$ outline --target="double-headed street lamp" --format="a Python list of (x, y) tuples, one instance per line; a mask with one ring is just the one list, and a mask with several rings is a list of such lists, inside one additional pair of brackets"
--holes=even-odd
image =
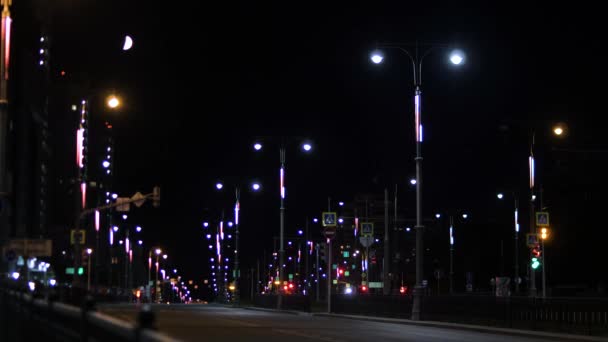
[[(515, 293), (519, 295), (520, 288), (520, 284), (521, 280), (519, 276), (519, 233), (520, 229), (519, 220), (519, 203), (517, 193), (512, 190), (510, 193), (514, 201), (514, 218), (513, 225), (514, 223), (515, 241), (514, 245), (515, 249), (514, 254), (514, 277), (513, 277), (515, 284)], [(496, 195), (498, 200), (503, 200), (506, 196), (504, 193), (500, 192)]]
[[(277, 309), (282, 309), (282, 295), (281, 286), (283, 285), (284, 277), (284, 256), (285, 252), (284, 247), (284, 218), (285, 206), (284, 202), (286, 197), (285, 172), (286, 157), (285, 159), (286, 149), (285, 144), (280, 145), (280, 167), (279, 174), (280, 182), (279, 180), (280, 200), (280, 238), (279, 261), (279, 284), (277, 294)], [(301, 149), (306, 153), (312, 152), (312, 144), (308, 141), (301, 142)], [(263, 148), (262, 142), (256, 141), (253, 146), (255, 151), (261, 151)]]
[[(410, 58), (413, 69), (413, 77), (415, 89), (414, 98), (414, 110), (416, 153), (415, 161), (416, 163), (416, 263), (416, 282), (414, 290), (414, 300), (412, 308), (412, 320), (420, 320), (423, 272), (423, 231), (424, 227), (422, 221), (422, 181), (421, 177), (422, 155), (421, 146), (423, 139), (423, 129), (421, 117), (421, 105), (422, 63), (425, 57), (434, 50), (450, 48), (448, 45), (430, 44), (432, 45), (421, 45), (415, 44), (412, 52), (410, 50), (412, 46), (397, 45), (391, 44), (381, 44), (379, 48), (392, 48), (397, 49), (403, 52)], [(465, 56), (463, 52), (459, 50), (452, 50), (449, 58), (452, 64), (457, 65), (462, 65), (465, 61)], [(383, 62), (384, 56), (381, 51), (376, 50), (370, 56), (373, 63), (378, 64)], [(419, 47), (425, 48), (420, 52)]]
[[(239, 234), (240, 236), (239, 225), (240, 221), (239, 216), (241, 208), (240, 205), (240, 188), (236, 185), (235, 190), (236, 200), (234, 210), (235, 235), (234, 270), (234, 300), (235, 304), (239, 304), (240, 296), (239, 279), (240, 281), (239, 250)], [(255, 192), (259, 191), (261, 188), (260, 182), (251, 182), (250, 189)], [(217, 182), (215, 186), (217, 190), (221, 190), (225, 187), (222, 182)]]

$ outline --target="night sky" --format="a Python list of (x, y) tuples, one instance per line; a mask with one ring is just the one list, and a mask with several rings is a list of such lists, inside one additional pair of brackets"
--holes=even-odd
[[(467, 211), (471, 222), (456, 235), (459, 260), (488, 259), (494, 268), (501, 238), (505, 241), (506, 264), (511, 266), (512, 245), (511, 202), (497, 202), (496, 191), (518, 190), (522, 207), (522, 237), (528, 230), (528, 159), (532, 130), (536, 131), (537, 183), (544, 186), (544, 201), (556, 225), (548, 251), (550, 284), (595, 283), (606, 278), (602, 249), (608, 237), (604, 218), (608, 145), (604, 137), (606, 75), (602, 10), (568, 5), (496, 7), (455, 2), (448, 6), (381, 5), (373, 1), (332, 5), (321, 2), (221, 4), (204, 2), (113, 1), (58, 2), (50, 13), (53, 39), (52, 64), (56, 84), (87, 81), (92, 91), (110, 88), (123, 95), (126, 106), (118, 113), (108, 114), (116, 133), (116, 190), (121, 194), (150, 191), (155, 184), (162, 185), (162, 208), (145, 207), (131, 214), (144, 228), (144, 240), (161, 244), (189, 278), (202, 279), (208, 271), (207, 252), (201, 221), (216, 219), (223, 208), (230, 215), (235, 185), (245, 187), (252, 178), (263, 182), (263, 192), (255, 195), (243, 191), (241, 232), (243, 268), (251, 267), (264, 251), (271, 252), (272, 238), (279, 232), (279, 143), (287, 141), (287, 231), (292, 233), (326, 208), (328, 195), (333, 200), (352, 201), (357, 194), (372, 193), (381, 197), (385, 187), (399, 187), (400, 215), (415, 219), (414, 190), (407, 182), (414, 176), (413, 79), (409, 59), (397, 50), (387, 51), (382, 65), (370, 64), (369, 54), (380, 42), (439, 42), (457, 46), (467, 53), (467, 64), (458, 68), (447, 64), (447, 55), (439, 50), (426, 57), (422, 75), (424, 135), (424, 217), (431, 222), (435, 211)], [(550, 135), (551, 126), (559, 121), (568, 125), (568, 136), (558, 141)], [(314, 142), (314, 154), (304, 156), (297, 147), (303, 137)], [(135, 47), (125, 54), (119, 51), (124, 34), (133, 36)], [(251, 145), (257, 137), (267, 138), (265, 152), (255, 155)], [(57, 125), (53, 135), (73, 139), (66, 125)], [(71, 161), (72, 150), (55, 150), (56, 157)], [(213, 183), (223, 179), (229, 192), (217, 193)], [(58, 122), (69, 122), (71, 113), (56, 113)], [(14, 9), (14, 22), (25, 12), (23, 5)], [(59, 70), (68, 72), (60, 79)]]

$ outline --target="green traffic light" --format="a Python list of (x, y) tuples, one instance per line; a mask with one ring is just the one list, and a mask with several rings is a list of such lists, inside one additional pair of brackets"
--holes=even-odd
[(532, 258), (532, 261), (531, 266), (533, 269), (537, 269), (540, 265), (540, 261), (536, 258)]

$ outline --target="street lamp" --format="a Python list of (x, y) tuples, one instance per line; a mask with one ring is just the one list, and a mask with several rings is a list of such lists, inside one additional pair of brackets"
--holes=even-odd
[[(280, 196), (280, 238), (279, 261), (279, 286), (277, 294), (277, 309), (282, 309), (282, 296), (281, 287), (284, 280), (284, 256), (285, 252), (284, 247), (284, 224), (285, 206), (284, 202), (286, 197), (285, 176), (285, 159), (286, 149), (284, 145), (280, 145), (280, 157), (279, 182), (280, 186), (279, 190)], [(304, 152), (308, 153), (312, 151), (312, 143), (308, 141), (301, 142), (301, 148)], [(259, 149), (255, 150), (261, 150), (261, 145)], [(262, 144), (258, 142), (257, 144)]]
[[(415, 129), (416, 151), (415, 161), (416, 163), (416, 267), (416, 282), (414, 290), (414, 299), (412, 309), (412, 320), (420, 320), (423, 272), (423, 231), (424, 227), (422, 221), (422, 181), (421, 177), (422, 159), (422, 154), (423, 128), (421, 118), (421, 105), (422, 63), (425, 57), (431, 52), (437, 49), (445, 49), (449, 46), (436, 44), (426, 46), (424, 50), (420, 53), (418, 44), (415, 44), (413, 52), (410, 51), (411, 46), (407, 46), (387, 44), (382, 44), (380, 47), (397, 49), (405, 53), (409, 58), (412, 64), (413, 70), (413, 77), (415, 90), (414, 95), (414, 119)], [(462, 65), (466, 60), (463, 52), (455, 50), (451, 52), (450, 61), (456, 65)], [(374, 51), (370, 57), (372, 62), (376, 64), (383, 62), (384, 56), (381, 51)]]
[[(76, 160), (77, 178), (75, 183), (76, 187), (75, 196), (76, 204), (74, 228), (80, 230), (81, 213), (86, 207), (88, 173), (88, 147), (89, 143), (88, 139), (89, 121), (91, 101), (88, 99), (81, 100), (79, 109), (78, 128), (76, 134)], [(81, 263), (81, 246), (77, 241), (74, 245), (74, 269), (79, 270)], [(120, 106), (120, 102), (116, 96), (113, 95), (107, 98), (106, 107), (114, 110)], [(109, 154), (102, 164), (109, 174), (112, 162), (110, 162)], [(73, 286), (80, 286), (81, 283), (79, 273), (74, 271)], [(96, 239), (99, 239), (97, 234)]]
[(155, 270), (155, 298), (156, 302), (160, 302), (160, 293), (158, 284), (159, 266), (159, 258), (162, 252), (161, 248), (156, 248), (154, 252), (155, 252), (156, 257)]
[[(515, 248), (514, 255), (515, 253), (514, 262), (514, 273), (515, 291), (518, 295), (520, 289), (519, 266), (519, 232), (520, 228), (519, 221), (519, 205), (518, 198), (515, 192), (511, 191), (512, 196), (514, 201), (514, 230)], [(498, 193), (497, 196), (498, 199), (501, 200), (505, 197), (503, 193)]]
[(87, 248), (86, 251), (87, 255), (88, 255), (87, 270), (87, 291), (90, 291), (91, 279), (91, 255), (93, 251), (91, 248)]
[[(240, 233), (239, 229), (240, 221), (239, 216), (241, 208), (240, 203), (240, 188), (236, 185), (235, 190), (236, 199), (234, 209), (235, 242), (234, 273), (235, 273), (234, 284), (235, 288), (234, 293), (234, 299), (236, 304), (239, 305), (240, 295), (240, 289), (239, 284), (240, 276), (239, 253), (239, 249)], [(260, 182), (252, 182), (251, 185), (251, 190), (255, 192), (259, 191), (261, 188)], [(233, 225), (232, 222), (227, 222), (230, 227)], [(256, 150), (261, 149), (261, 144), (255, 144), (260, 146)], [(217, 190), (221, 190), (222, 187), (218, 188), (216, 185)]]

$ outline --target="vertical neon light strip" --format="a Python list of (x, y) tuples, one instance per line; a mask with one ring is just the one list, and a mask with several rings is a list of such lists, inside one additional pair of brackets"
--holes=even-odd
[(83, 210), (84, 209), (86, 204), (86, 191), (87, 187), (85, 182), (84, 182), (82, 183), (81, 184), (82, 205)]
[(148, 262), (149, 270), (151, 270), (152, 264), (152, 258), (150, 254), (149, 255)]
[(109, 232), (109, 241), (110, 245), (113, 245), (114, 241), (114, 233), (112, 229), (110, 229)]
[(5, 31), (5, 61), (4, 59), (5, 67), (5, 72), (4, 76), (5, 80), (9, 80), (9, 74), (10, 48), (11, 28), (12, 20), (10, 16), (7, 16), (4, 23)]
[(529, 173), (530, 179), (530, 189), (533, 189), (534, 187), (534, 182), (535, 168), (535, 164), (534, 157), (531, 155), (529, 158), (529, 169), (530, 175)]
[(1, 38), (2, 40), (4, 52), (4, 75), (2, 75), (6, 81), (9, 79), (10, 44), (11, 32), (11, 28), (12, 20), (10, 16), (3, 13), (1, 32), (2, 36)]
[(355, 224), (354, 235), (356, 238), (358, 231), (359, 220), (358, 217), (355, 217)]
[(516, 208), (514, 212), (515, 226), (515, 232), (519, 232), (519, 228), (521, 227), (519, 227), (518, 216), (518, 211)]
[(420, 114), (420, 95), (416, 94), (418, 95), (415, 95), (415, 121), (416, 137), (416, 141), (418, 142), (422, 142), (422, 130)]
[(128, 253), (130, 249), (130, 241), (128, 237), (125, 240), (125, 252)]
[(224, 240), (223, 224), (223, 221), (220, 221), (220, 239), (223, 240)]
[(297, 262), (300, 263), (301, 257), (301, 249), (298, 249), (298, 257)]
[[(216, 253), (218, 257), (218, 259), (221, 255), (220, 237), (219, 234), (216, 234)], [(221, 260), (219, 260), (220, 262), (221, 264)]]
[(239, 223), (239, 218), (240, 204), (238, 200), (237, 201), (235, 207), (235, 224), (238, 225)]
[(83, 167), (83, 161), (82, 154), (83, 150), (84, 130), (83, 128), (79, 128), (77, 131), (76, 152), (76, 162), (78, 167), (81, 168)]
[(280, 169), (280, 194), (282, 199), (285, 199), (285, 195), (284, 178), (285, 174), (284, 169), (282, 166)]
[(129, 262), (132, 263), (133, 259), (133, 251), (131, 250), (129, 250)]
[(100, 226), (100, 213), (97, 209), (95, 212), (95, 229), (98, 233), (99, 232)]
[(449, 229), (450, 237), (450, 245), (454, 245), (453, 229), (453, 228), (451, 225)]

